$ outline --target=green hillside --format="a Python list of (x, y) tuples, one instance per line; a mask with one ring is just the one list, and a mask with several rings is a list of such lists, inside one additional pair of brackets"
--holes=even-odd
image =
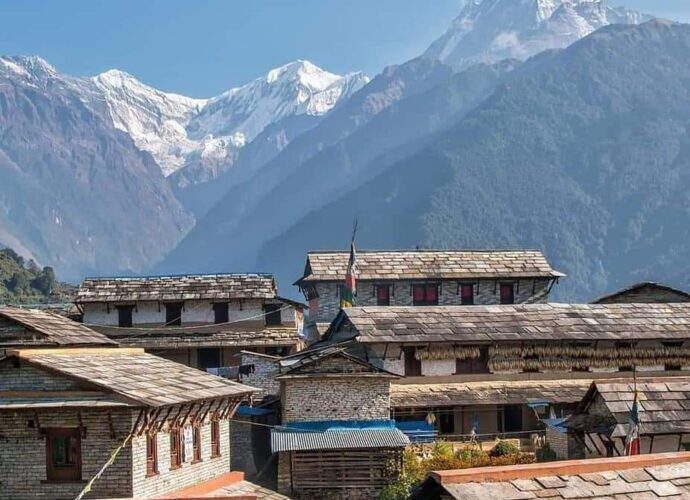
[(58, 282), (52, 268), (48, 266), (41, 268), (32, 260), (27, 261), (10, 248), (0, 249), (0, 304), (18, 304), (59, 303), (70, 302), (75, 290), (74, 286)]

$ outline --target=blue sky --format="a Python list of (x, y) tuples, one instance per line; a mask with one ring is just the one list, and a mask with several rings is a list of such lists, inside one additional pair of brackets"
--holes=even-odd
[[(309, 60), (336, 73), (361, 70), (372, 76), (388, 64), (405, 61), (419, 54), (442, 33), (461, 8), (462, 0), (119, 0), (73, 0), (51, 1), (27, 0), (0, 0), (0, 54), (19, 54), (40, 55), (66, 73), (77, 75), (92, 75), (111, 68), (118, 68), (131, 73), (144, 82), (165, 90), (201, 97), (211, 96), (265, 74), (269, 69), (299, 58)], [(690, 21), (690, 0), (618, 0), (610, 4), (623, 4), (648, 12), (682, 21)]]

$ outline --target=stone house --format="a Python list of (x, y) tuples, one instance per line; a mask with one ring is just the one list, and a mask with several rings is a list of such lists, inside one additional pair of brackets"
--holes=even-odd
[(266, 274), (216, 274), (129, 278), (87, 278), (81, 283), (75, 302), (80, 309), (85, 324), (126, 346), (141, 347), (150, 352), (184, 364), (201, 369), (235, 366), (239, 363), (238, 353), (245, 348), (271, 355), (284, 355), (295, 352), (302, 347), (301, 335), (304, 305), (279, 297), (273, 276)]
[[(545, 302), (554, 283), (566, 275), (554, 270), (540, 251), (514, 250), (479, 251), (465, 250), (411, 250), (377, 251), (358, 250), (357, 255), (357, 306), (423, 306)], [(340, 291), (344, 282), (349, 256), (347, 251), (315, 251), (308, 253), (304, 274), (296, 283), (309, 303), (310, 319), (318, 323), (331, 322), (339, 311)]]
[(74, 499), (120, 446), (116, 459), (93, 484), (86, 498), (155, 497), (226, 474), (230, 468), (228, 422), (242, 399), (250, 395), (253, 389), (146, 353), (141, 349), (129, 348), (37, 348), (8, 351), (8, 356), (0, 360), (0, 480), (3, 498)]
[(542, 421), (552, 418), (563, 418), (573, 413), (592, 380), (632, 377), (632, 369), (645, 376), (688, 376), (690, 369), (690, 303), (671, 304), (528, 304), (514, 305), (422, 307), (356, 307), (343, 309), (315, 347), (322, 345), (338, 346), (382, 369), (401, 376), (391, 382), (392, 415), (398, 423), (434, 421), (435, 432), (450, 440), (466, 440), (473, 431), (488, 440), (497, 435), (528, 438), (530, 434), (543, 428)]
[(4, 357), (5, 350), (14, 348), (75, 346), (80, 347), (94, 346), (101, 347), (116, 347), (118, 343), (105, 336), (79, 323), (73, 321), (65, 317), (51, 312), (34, 309), (25, 309), (14, 307), (0, 307), (0, 357)]
[(652, 282), (642, 282), (630, 286), (598, 298), (591, 303), (643, 303), (690, 302), (690, 293), (661, 284)]
[(343, 349), (326, 347), (281, 359), (281, 375), (276, 379), (280, 381), (281, 392), (282, 426), (271, 431), (271, 449), (278, 454), (278, 491), (292, 497), (313, 499), (322, 498), (344, 499), (375, 498), (382, 487), (395, 478), (399, 471), (402, 451), (410, 442), (390, 418), (390, 381), (397, 377), (347, 353)]
[(636, 389), (638, 396), (638, 403), (640, 446), (640, 453), (649, 454), (673, 452), (690, 449), (690, 377), (644, 377), (636, 379), (636, 383), (629, 380), (594, 381), (579, 405), (576, 412), (559, 425), (577, 446), (569, 446), (567, 458), (596, 458), (604, 456), (624, 456), (625, 440), (629, 430), (629, 420)]

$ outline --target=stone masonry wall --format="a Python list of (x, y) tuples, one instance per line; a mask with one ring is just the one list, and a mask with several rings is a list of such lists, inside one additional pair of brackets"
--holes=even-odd
[[(336, 282), (316, 283), (316, 290), (319, 295), (318, 306), (315, 311), (310, 311), (311, 318), (318, 322), (329, 322), (338, 314), (340, 301), (339, 290), (342, 283)], [(515, 303), (523, 303), (535, 295), (541, 294), (548, 286), (549, 281), (545, 279), (540, 279), (535, 282), (530, 279), (514, 281), (514, 293)], [(498, 281), (492, 280), (479, 280), (479, 286), (475, 285), (474, 304), (479, 305), (499, 304), (500, 300)], [(412, 285), (421, 283), (424, 281), (399, 281), (391, 285), (390, 306), (413, 306)], [(439, 305), (461, 305), (461, 298), (458, 287), (461, 282), (455, 281), (443, 281), (439, 291)], [(357, 306), (376, 306), (376, 301), (375, 287), (377, 283), (372, 281), (359, 281), (358, 285)], [(545, 295), (535, 302), (547, 302), (547, 296)]]
[[(111, 415), (116, 435), (115, 439), (111, 438), (107, 412), (102, 410), (81, 410), (81, 418), (85, 430), (81, 443), (82, 467), (82, 482), (47, 482), (46, 451), (46, 437), (38, 430), (53, 427), (79, 427), (78, 412), (69, 410), (38, 411), (38, 423), (33, 412), (0, 412), (0, 497), (10, 499), (48, 499), (52, 500), (73, 499), (109, 458), (111, 452), (127, 435), (132, 425), (131, 410), (112, 410)], [(114, 463), (106, 471), (86, 498), (132, 497), (131, 473), (132, 457), (129, 446), (121, 451)], [(30, 420), (34, 426), (29, 427)]]
[(211, 422), (207, 420), (201, 427), (201, 462), (195, 463), (186, 460), (179, 469), (170, 470), (170, 436), (168, 432), (159, 432), (157, 436), (158, 468), (158, 474), (146, 478), (146, 437), (142, 435), (134, 438), (132, 444), (133, 476), (133, 496), (137, 498), (145, 498), (156, 496), (187, 487), (206, 481), (230, 471), (230, 440), (229, 420), (220, 421), (220, 446), (221, 456), (211, 459)]
[(257, 388), (263, 389), (263, 392), (256, 393), (256, 398), (260, 399), (266, 396), (275, 395), (279, 395), (280, 391), (280, 385), (275, 379), (279, 372), (278, 359), (265, 356), (246, 353), (242, 353), (241, 364), (244, 365), (254, 364), (254, 372), (246, 376), (242, 376), (242, 383)]
[(28, 391), (40, 389), (46, 391), (75, 390), (79, 389), (79, 384), (63, 377), (58, 377), (37, 369), (25, 363), (21, 363), (17, 368), (10, 363), (3, 363), (0, 367), (0, 391)]
[(383, 378), (366, 378), (360, 377), (324, 378), (289, 379), (284, 381), (283, 410), (283, 423), (293, 422), (343, 420), (377, 420), (390, 418), (390, 380)]

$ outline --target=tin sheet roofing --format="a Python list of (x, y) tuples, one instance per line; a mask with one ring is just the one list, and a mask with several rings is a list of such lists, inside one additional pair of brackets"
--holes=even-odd
[(690, 303), (622, 304), (537, 304), (474, 306), (380, 307), (356, 307), (343, 309), (324, 336), (326, 340), (350, 334), (365, 343), (389, 342), (474, 342), (568, 340), (594, 341), (599, 340), (687, 339), (690, 334)]
[(75, 302), (79, 303), (104, 302), (193, 300), (202, 299), (218, 300), (248, 298), (267, 299), (276, 297), (276, 288), (273, 276), (269, 274), (210, 274), (204, 275), (160, 276), (148, 277), (87, 278), (80, 285)]
[(373, 448), (396, 448), (408, 446), (411, 442), (399, 429), (362, 429), (306, 432), (275, 429), (271, 429), (271, 448), (273, 452), (292, 451), (350, 449)]
[(142, 349), (132, 348), (100, 349), (83, 348), (79, 349), (30, 349), (7, 352), (9, 356), (15, 356), (31, 365), (67, 376), (110, 391), (131, 401), (147, 406), (156, 407), (179, 404), (208, 399), (240, 397), (250, 394), (257, 389), (215, 376), (187, 366), (146, 353)]
[[(523, 278), (556, 278), (566, 276), (553, 269), (541, 251), (523, 250), (391, 250), (385, 251), (369, 250), (357, 250), (357, 276), (359, 280), (440, 279)], [(316, 251), (308, 253), (305, 274), (300, 281), (344, 281), (350, 252), (336, 251)]]
[(1, 329), (0, 334), (0, 345), (8, 346), (35, 345), (51, 345), (60, 346), (77, 345), (81, 346), (92, 345), (117, 345), (116, 342), (82, 324), (55, 313), (34, 309), (27, 309), (12, 307), (0, 307), (0, 317), (23, 328), (18, 329)]

